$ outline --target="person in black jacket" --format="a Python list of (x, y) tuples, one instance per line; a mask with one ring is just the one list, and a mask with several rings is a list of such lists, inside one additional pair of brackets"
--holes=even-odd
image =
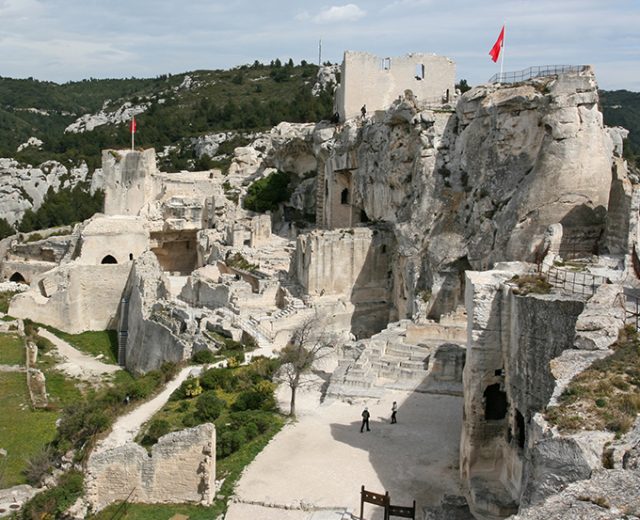
[(364, 431), (365, 425), (368, 432), (369, 430), (370, 432), (369, 423), (370, 414), (367, 407), (365, 407), (365, 408), (361, 415), (362, 417), (362, 423), (360, 432), (362, 433)]

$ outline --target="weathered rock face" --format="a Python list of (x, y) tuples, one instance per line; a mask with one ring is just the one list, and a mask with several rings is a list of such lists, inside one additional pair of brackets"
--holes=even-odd
[(148, 454), (146, 449), (133, 442), (108, 450), (91, 453), (87, 467), (87, 477), (85, 483), (87, 500), (96, 512), (114, 502), (127, 500), (134, 503), (196, 503), (210, 506), (215, 496), (215, 427), (211, 424), (204, 424), (197, 427), (168, 434), (160, 438)]
[(37, 210), (41, 205), (47, 192), (50, 187), (56, 191), (62, 187), (71, 187), (81, 181), (85, 180), (88, 174), (88, 167), (83, 163), (81, 167), (69, 169), (56, 161), (48, 161), (36, 167), (21, 164), (12, 159), (1, 158), (0, 163), (0, 217), (6, 220), (11, 224), (16, 224), (21, 220), (26, 210)]
[(590, 479), (574, 483), (558, 494), (550, 497), (542, 503), (526, 509), (519, 514), (509, 518), (513, 520), (581, 520), (585, 519), (594, 520), (617, 520), (621, 518), (637, 518), (640, 514), (640, 473), (615, 469), (617, 470), (602, 470), (598, 472)]
[(128, 337), (126, 346), (125, 367), (134, 372), (145, 372), (158, 368), (164, 361), (180, 362), (190, 357), (193, 346), (182, 339), (172, 327), (171, 312), (166, 301), (169, 296), (168, 284), (155, 254), (147, 250), (135, 261), (124, 295), (127, 303), (120, 308), (120, 321), (118, 326), (119, 334), (126, 333)]
[[(522, 274), (523, 264), (501, 264), (501, 269), (485, 272), (467, 272), (466, 295), (468, 319), (468, 347), (463, 380), (465, 397), (463, 430), (461, 435), (460, 462), (461, 476), (472, 512), (479, 519), (498, 519), (538, 503), (576, 481), (590, 478), (593, 472), (603, 468), (603, 453), (614, 435), (610, 432), (584, 431), (572, 434), (561, 434), (544, 419), (542, 412), (558, 398), (574, 376), (611, 352), (610, 347), (624, 323), (623, 287), (613, 284), (602, 284), (590, 297), (557, 290), (545, 295), (517, 295), (510, 281), (515, 274)], [(619, 453), (613, 459), (624, 459)], [(625, 445), (628, 451), (631, 438)]]
[(610, 192), (613, 143), (610, 134), (603, 126), (593, 73), (589, 71), (541, 79), (519, 86), (480, 86), (462, 95), (454, 109), (427, 110), (409, 93), (383, 115), (377, 115), (361, 127), (350, 121), (331, 140), (324, 139), (315, 147), (318, 158), (318, 199), (323, 209), (316, 218), (319, 225), (334, 228), (369, 220), (392, 222), (397, 242), (398, 260), (394, 264), (395, 305), (401, 317), (414, 314), (417, 291), (432, 292), (429, 313), (434, 317), (452, 310), (462, 297), (463, 283), (458, 274), (465, 269), (485, 269), (500, 260), (533, 260), (542, 247), (545, 230), (552, 224), (562, 223), (561, 255), (593, 251), (603, 230)]

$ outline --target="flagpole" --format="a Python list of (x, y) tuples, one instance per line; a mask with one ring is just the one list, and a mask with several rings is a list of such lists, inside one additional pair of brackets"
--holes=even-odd
[(504, 23), (503, 26), (504, 34), (503, 32), (502, 49), (501, 55), (500, 76), (500, 82), (503, 82), (503, 70), (504, 58), (505, 50), (506, 30), (506, 23)]
[(133, 130), (131, 133), (131, 150), (134, 151), (134, 139), (135, 133)]

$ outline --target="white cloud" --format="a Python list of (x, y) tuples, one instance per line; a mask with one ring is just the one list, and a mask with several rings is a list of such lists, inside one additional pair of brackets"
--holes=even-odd
[(317, 23), (332, 23), (351, 22), (356, 21), (364, 17), (366, 14), (360, 7), (355, 4), (347, 4), (343, 6), (332, 6), (316, 15), (314, 19)]

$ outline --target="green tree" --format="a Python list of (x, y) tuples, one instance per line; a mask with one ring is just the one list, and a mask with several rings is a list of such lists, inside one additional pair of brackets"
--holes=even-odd
[(12, 235), (16, 232), (14, 228), (10, 225), (6, 219), (2, 218), (0, 218), (0, 240)]
[(468, 85), (468, 84), (466, 79), (461, 79), (455, 86), (455, 88), (459, 90), (463, 94), (472, 88)]
[(266, 177), (255, 182), (248, 188), (246, 197), (243, 202), (244, 208), (261, 213), (268, 211), (272, 211), (278, 208), (279, 204), (288, 200), (291, 193), (290, 186), (290, 178), (288, 174), (280, 171), (273, 173)]

